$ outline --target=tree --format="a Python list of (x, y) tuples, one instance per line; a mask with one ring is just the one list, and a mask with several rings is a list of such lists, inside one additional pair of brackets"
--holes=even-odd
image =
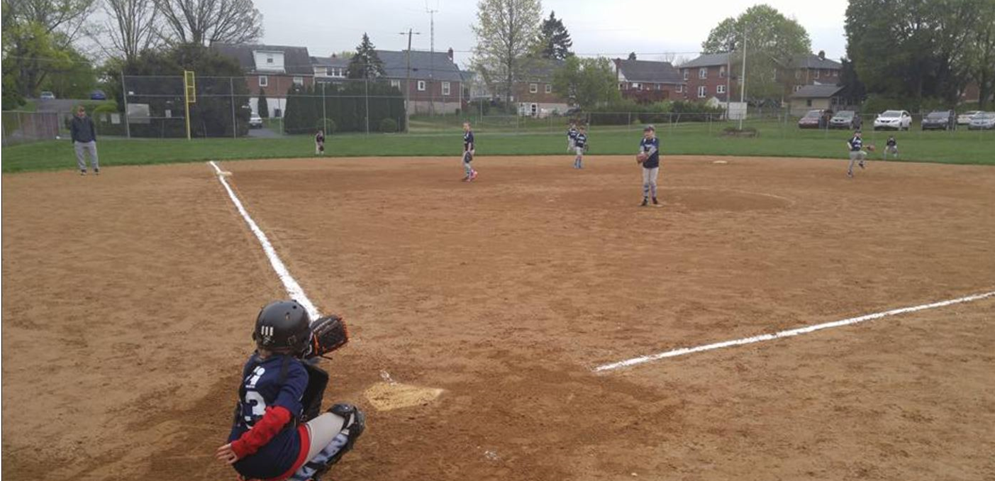
[(588, 109), (602, 105), (608, 105), (621, 99), (621, 94), (618, 88), (616, 75), (609, 59), (603, 57), (582, 59), (572, 56), (565, 60), (564, 65), (553, 74), (553, 89), (559, 96), (570, 99), (573, 103), (584, 109)]
[(539, 54), (540, 58), (562, 60), (574, 54), (570, 50), (572, 43), (570, 36), (561, 19), (555, 18), (555, 12), (551, 12), (550, 17), (542, 22), (540, 29), (539, 37), (537, 40), (537, 45), (540, 49)]
[(504, 94), (506, 99), (510, 104), (513, 93), (514, 83), (526, 68), (526, 60), (530, 53), (536, 50), (534, 45), (539, 33), (542, 9), (540, 0), (479, 0), (476, 24), (470, 26), (477, 39), (472, 64), (476, 72), (480, 73), (486, 83), (492, 86), (492, 91)]
[(268, 102), (266, 97), (263, 88), (260, 88), (257, 103), (257, 110), (258, 115), (262, 118), (269, 118)]
[(633, 61), (637, 60), (637, 56), (635, 52), (634, 51), (629, 53), (627, 60)]
[(108, 18), (104, 25), (112, 52), (128, 60), (133, 60), (143, 51), (154, 46), (159, 39), (158, 26), (158, 10), (156, 3), (144, 0), (104, 0), (102, 4), (104, 11)]
[(955, 103), (959, 93), (970, 78), (971, 68), (980, 52), (972, 48), (979, 38), (977, 34), (992, 24), (992, 20), (983, 20), (986, 5), (989, 9), (994, 0), (908, 0), (901, 2), (878, 0), (851, 0), (846, 12), (847, 56), (854, 62), (855, 70), (869, 92), (888, 97), (909, 100), (909, 108), (918, 108), (926, 98), (938, 98), (949, 104)]
[(746, 78), (749, 94), (756, 99), (782, 99), (787, 93), (788, 85), (793, 84), (793, 74), (785, 75), (793, 66), (793, 57), (811, 54), (811, 42), (807, 32), (797, 21), (787, 18), (777, 10), (767, 5), (761, 4), (749, 8), (737, 18), (728, 18), (719, 23), (710, 33), (708, 38), (702, 45), (703, 53), (733, 52), (733, 72), (738, 71), (737, 62), (741, 67), (744, 35), (746, 39), (747, 61), (747, 71)]
[(351, 79), (366, 79), (373, 80), (386, 74), (382, 62), (379, 57), (374, 46), (366, 33), (364, 33), (360, 45), (358, 45), (355, 53), (351, 58), (347, 70), (347, 77)]
[(263, 34), (262, 17), (251, 0), (153, 0), (162, 18), (164, 29), (162, 36), (177, 44), (193, 44), (210, 45), (216, 43), (248, 43), (258, 40)]
[(970, 76), (979, 86), (979, 109), (986, 111), (995, 93), (995, 1), (989, 0), (982, 3), (977, 11), (976, 26), (970, 34), (972, 40), (968, 47), (969, 69)]

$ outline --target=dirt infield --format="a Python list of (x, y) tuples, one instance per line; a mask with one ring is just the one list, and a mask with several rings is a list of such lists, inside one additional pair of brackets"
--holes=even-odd
[[(640, 174), (630, 158), (593, 156), (579, 172), (564, 158), (478, 158), (479, 182), (463, 184), (457, 159), (358, 159), (222, 162), (238, 195), (302, 286), (323, 312), (340, 312), (350, 323), (355, 342), (328, 364), (333, 379), (325, 400), (353, 400), (369, 411), (369, 429), (333, 474), (334, 480), (902, 479), (907, 481), (995, 479), (995, 328), (995, 300), (990, 299), (777, 341), (704, 353), (597, 375), (590, 368), (625, 358), (995, 290), (995, 168), (875, 162), (848, 181), (843, 161), (768, 159), (666, 157), (661, 174), (663, 209), (640, 208)], [(227, 434), (241, 362), (250, 349), (250, 324), (260, 305), (284, 294), (264, 255), (206, 164), (110, 169), (99, 178), (60, 173), (3, 175), (3, 474), (11, 479), (234, 479), (211, 455)], [(413, 407), (379, 411), (364, 395), (387, 377), (403, 384), (443, 390), (438, 398)]]

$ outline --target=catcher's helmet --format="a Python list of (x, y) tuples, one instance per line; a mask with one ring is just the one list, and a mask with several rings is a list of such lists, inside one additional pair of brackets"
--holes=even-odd
[(305, 308), (295, 301), (275, 301), (263, 307), (257, 318), (252, 337), (259, 347), (277, 351), (288, 351), (295, 354), (301, 353), (308, 345), (311, 333), (309, 316)]

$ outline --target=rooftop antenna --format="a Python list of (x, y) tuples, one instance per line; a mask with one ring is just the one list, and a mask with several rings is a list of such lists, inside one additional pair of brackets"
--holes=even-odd
[(404, 97), (405, 105), (405, 125), (404, 123), (405, 132), (408, 132), (408, 128), (410, 116), (410, 86), (411, 68), (410, 57), (411, 51), (412, 35), (421, 35), (421, 32), (413, 32), (413, 29), (409, 28), (408, 32), (400, 32), (399, 35), (407, 35), (408, 39), (408, 47), (406, 51), (406, 61), (407, 65), (406, 70), (406, 76)]
[[(429, 74), (430, 80), (430, 114), (434, 116), (434, 103), (435, 89), (432, 84), (434, 79), (434, 14), (440, 11), (436, 9), (429, 8), (428, 4), (428, 0), (426, 0), (426, 10), (430, 15), (430, 70)], [(438, 2), (435, 3), (438, 8)]]

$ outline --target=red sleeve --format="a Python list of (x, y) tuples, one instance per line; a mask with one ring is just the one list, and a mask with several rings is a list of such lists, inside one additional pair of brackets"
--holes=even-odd
[(241, 437), (231, 443), (232, 449), (238, 457), (240, 459), (255, 453), (260, 448), (269, 442), (291, 419), (291, 412), (282, 406), (267, 407), (264, 416), (256, 422), (250, 430), (243, 433)]

